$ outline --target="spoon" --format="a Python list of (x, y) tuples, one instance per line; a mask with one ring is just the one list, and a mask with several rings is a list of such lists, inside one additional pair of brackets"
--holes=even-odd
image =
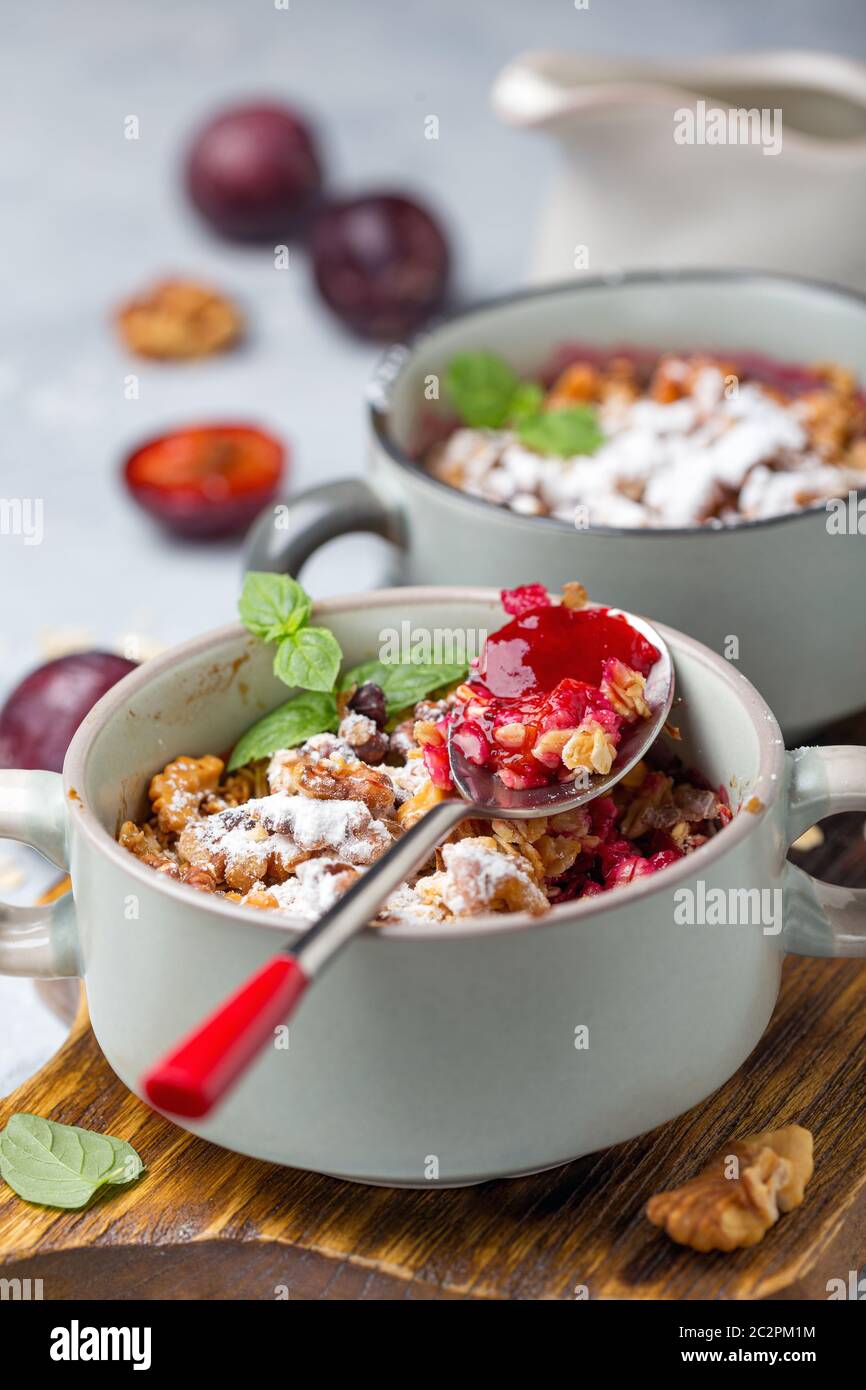
[(425, 862), (433, 850), (464, 818), (531, 818), (561, 814), (605, 795), (641, 758), (660, 733), (670, 713), (674, 692), (674, 672), (670, 652), (658, 632), (646, 621), (622, 610), (609, 610), (623, 618), (661, 653), (648, 675), (644, 698), (652, 714), (625, 729), (609, 774), (522, 790), (509, 789), (489, 768), (468, 762), (449, 733), (450, 773), (459, 796), (436, 804), (367, 869), (331, 909), (265, 965), (145, 1074), (142, 1090), (156, 1108), (183, 1117), (200, 1118), (223, 1098), (294, 1009), (311, 982), (375, 916), (385, 898)]

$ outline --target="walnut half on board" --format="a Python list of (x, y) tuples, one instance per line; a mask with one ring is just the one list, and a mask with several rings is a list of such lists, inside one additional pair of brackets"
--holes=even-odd
[(776, 1130), (770, 1130), (734, 1141), (718, 1152), (698, 1176), (676, 1189), (652, 1196), (644, 1210), (651, 1223), (662, 1228), (672, 1240), (701, 1252), (727, 1251), (756, 1245), (781, 1215), (802, 1204), (805, 1188), (813, 1173), (813, 1143), (810, 1131), (796, 1124)]

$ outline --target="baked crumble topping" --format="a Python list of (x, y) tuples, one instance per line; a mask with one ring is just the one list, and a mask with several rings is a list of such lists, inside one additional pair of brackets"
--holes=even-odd
[(735, 359), (699, 353), (650, 357), (638, 351), (610, 353), (584, 348), (563, 348), (538, 390), (540, 417), (589, 411), (598, 429), (594, 438), (584, 429), (573, 437), (588, 441), (580, 447), (538, 445), (538, 429), (527, 430), (516, 415), (494, 427), (451, 423), (446, 434), (419, 449), (426, 466), (441, 480), (469, 494), (528, 516), (551, 516), (574, 524), (625, 527), (682, 527), (729, 524), (784, 514), (866, 487), (866, 400), (852, 373), (833, 363), (795, 369), (754, 357)]
[[(341, 694), (336, 732), (321, 732), (227, 773), (223, 759), (212, 754), (176, 757), (150, 780), (150, 813), (139, 823), (127, 820), (119, 830), (119, 842), (146, 865), (194, 888), (254, 907), (312, 920), (322, 914), (393, 841), (453, 790), (442, 774), (441, 756), (449, 720), (461, 720), (478, 691), (462, 681), (437, 698), (425, 698), (387, 719), (385, 700), (367, 683)], [(415, 920), (444, 923), (481, 914), (525, 911), (539, 916), (553, 905), (617, 889), (680, 860), (716, 834), (733, 816), (725, 792), (682, 764), (664, 733), (647, 755), (608, 794), (572, 811), (525, 821), (471, 819), (459, 825), (414, 878), (392, 893), (377, 917), (378, 924)], [(555, 745), (543, 745), (536, 765), (547, 775), (567, 777), (576, 758), (595, 771), (611, 752), (600, 752), (605, 719), (613, 731), (642, 714), (642, 673), (618, 658), (605, 668), (604, 690), (593, 688), (592, 728), (560, 724), (532, 734), (533, 748), (553, 732)], [(502, 595), (509, 613), (525, 616), (548, 606), (579, 613), (586, 595), (574, 584), (556, 606), (538, 585)]]
[[(340, 739), (333, 739), (330, 751), (322, 751), (321, 735), (221, 781), (194, 805), (184, 801), (184, 824), (157, 811), (172, 764), (150, 783), (151, 815), (140, 823), (124, 822), (118, 841), (146, 865), (184, 883), (260, 908), (271, 908), (312, 920), (323, 912), (390, 843), (447, 793), (436, 788), (425, 767), (420, 744), (406, 747), (405, 730), (389, 735), (388, 763), (373, 767), (354, 757)], [(557, 903), (609, 891), (677, 861), (713, 836), (732, 817), (724, 790), (712, 788), (659, 745), (611, 793), (570, 813), (523, 822), (470, 820), (458, 827), (416, 878), (393, 893), (376, 920), (383, 923), (417, 918), (442, 922), (483, 913), (525, 911), (540, 914)], [(184, 759), (185, 764), (208, 763), (208, 776), (219, 759), (210, 756)], [(287, 766), (297, 790), (286, 790)], [(266, 794), (254, 795), (265, 778)], [(391, 790), (382, 795), (382, 775)]]

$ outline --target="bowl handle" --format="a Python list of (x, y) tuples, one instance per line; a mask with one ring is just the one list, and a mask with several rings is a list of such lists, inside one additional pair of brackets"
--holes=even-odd
[(247, 538), (243, 567), (249, 570), (281, 572), (296, 576), (313, 553), (328, 541), (355, 532), (370, 532), (398, 545), (403, 545), (403, 527), (399, 513), (388, 504), (366, 480), (349, 478), (323, 484), (305, 491), (290, 502), (270, 506), (257, 518)]
[[(866, 890), (829, 884), (788, 863), (786, 870), (786, 902), (784, 946), (787, 951), (800, 955), (849, 957), (866, 956)], [(789, 845), (808, 828), (825, 817), (847, 811), (866, 811), (866, 746), (833, 746), (801, 748), (787, 754), (789, 780), (786, 837)]]
[[(0, 974), (17, 976), (49, 978), (75, 977), (80, 974), (73, 897), (68, 893), (56, 902), (30, 907), (0, 903)], [(13, 839), (31, 846), (60, 868), (67, 869), (67, 814), (61, 776), (53, 772), (25, 770), (0, 770), (0, 837)]]

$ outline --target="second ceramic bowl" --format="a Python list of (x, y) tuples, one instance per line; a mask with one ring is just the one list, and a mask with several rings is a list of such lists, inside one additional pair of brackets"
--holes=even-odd
[(637, 530), (594, 526), (579, 531), (557, 518), (527, 518), (466, 495), (433, 478), (411, 460), (409, 445), (430, 375), (441, 375), (454, 353), (474, 349), (496, 349), (527, 374), (537, 370), (554, 346), (570, 339), (601, 345), (630, 344), (663, 350), (691, 348), (756, 352), (800, 364), (832, 359), (851, 367), (866, 382), (866, 299), (852, 292), (779, 275), (696, 271), (677, 275), (643, 273), (508, 296), (470, 311), (386, 356), (371, 386), (369, 412), (372, 443), (369, 481), (350, 479), (326, 484), (263, 514), (251, 537), (248, 567), (299, 572), (309, 555), (327, 541), (352, 531), (373, 531), (395, 542), (401, 553), (401, 578), (410, 583), (514, 584), (539, 580), (556, 589), (566, 580), (580, 579), (592, 596), (676, 626), (723, 655), (736, 651), (735, 664), (765, 696), (791, 741), (866, 704), (866, 646), (863, 616), (866, 562), (866, 507), (842, 531), (830, 524), (823, 504), (785, 517), (720, 529)]

